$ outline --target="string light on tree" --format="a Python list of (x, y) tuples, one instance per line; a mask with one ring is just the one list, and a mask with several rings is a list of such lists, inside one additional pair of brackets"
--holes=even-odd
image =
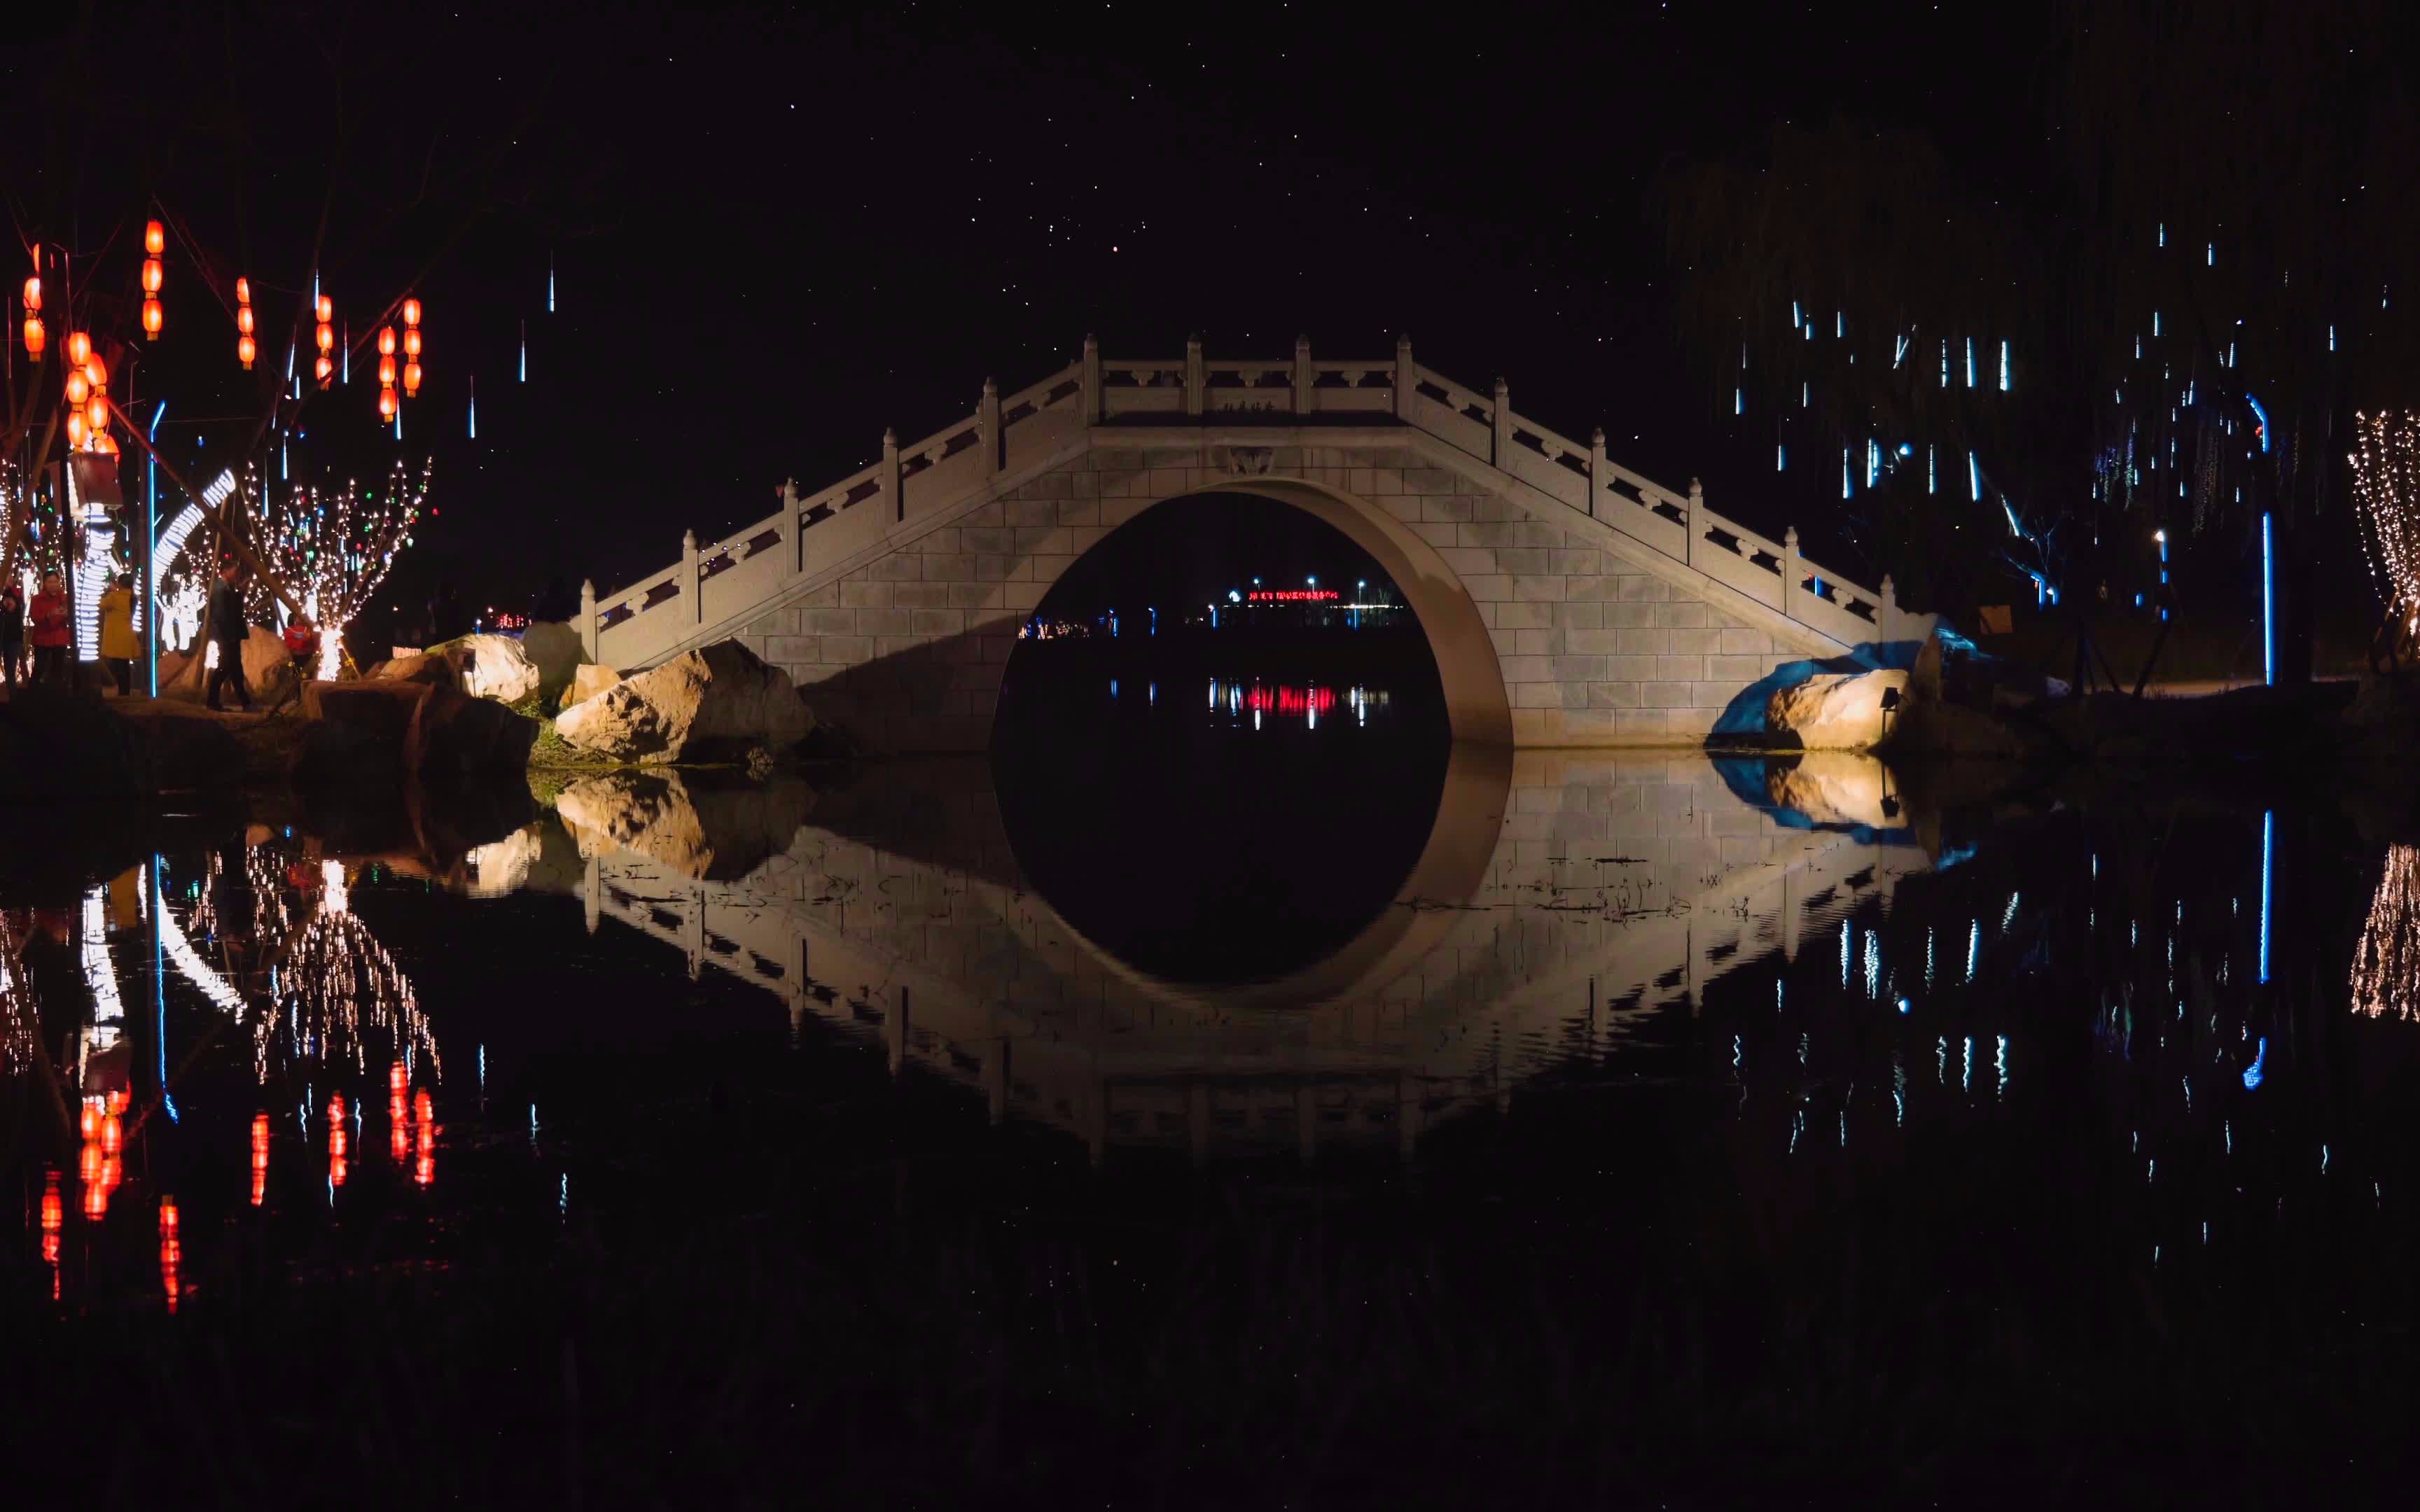
[(2407, 410), (2355, 415), (2356, 447), (2350, 458), (2353, 471), (2355, 498), (2364, 526), (2364, 542), (2372, 574), (2407, 643), (2420, 631), (2420, 413)]

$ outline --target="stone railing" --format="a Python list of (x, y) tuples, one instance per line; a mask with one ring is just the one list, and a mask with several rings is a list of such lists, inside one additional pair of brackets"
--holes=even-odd
[(1408, 339), (1399, 340), (1392, 363), (1314, 362), (1300, 340), (1290, 362), (1210, 362), (1191, 340), (1179, 360), (1108, 361), (1088, 337), (1079, 361), (1005, 398), (986, 380), (977, 411), (908, 446), (886, 430), (878, 462), (810, 495), (785, 483), (776, 513), (706, 545), (685, 533), (679, 562), (602, 598), (583, 582), (579, 627), (589, 656), (624, 669), (644, 667), (718, 629), (727, 634), (796, 582), (881, 555), (903, 528), (958, 507), (1009, 476), (1044, 467), (1096, 425), (1267, 415), (1273, 424), (1364, 417), (1413, 425), (1543, 494), (1846, 646), (1929, 635), (1933, 617), (1900, 611), (1887, 576), (1877, 592), (1826, 573), (1800, 557), (1794, 526), (1776, 543), (1707, 508), (1698, 484), (1679, 494), (1609, 462), (1601, 428), (1582, 445), (1514, 412), (1501, 378), (1488, 393), (1462, 387), (1413, 362)]

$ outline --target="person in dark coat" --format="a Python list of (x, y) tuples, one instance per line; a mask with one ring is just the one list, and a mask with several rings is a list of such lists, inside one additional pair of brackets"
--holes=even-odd
[(244, 678), (242, 656), (248, 631), (240, 582), (240, 567), (231, 563), (224, 569), (210, 594), (209, 608), (211, 640), (218, 651), (218, 663), (209, 675), (205, 704), (211, 710), (222, 711), (221, 687), (231, 682), (240, 705), (249, 713), (254, 704)]

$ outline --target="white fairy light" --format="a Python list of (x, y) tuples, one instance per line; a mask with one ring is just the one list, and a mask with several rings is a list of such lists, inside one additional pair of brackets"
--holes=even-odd
[(2392, 609), (2407, 618), (2407, 635), (2412, 633), (2409, 620), (2420, 614), (2420, 413), (2405, 410), (2355, 416), (2356, 446), (2350, 458), (2353, 470), (2355, 497), (2365, 527), (2363, 539), (2370, 568)]
[(2399, 845), (2389, 848), (2383, 872), (2354, 956), (2350, 978), (2354, 1011), (2368, 1016), (2420, 1021), (2420, 848)]

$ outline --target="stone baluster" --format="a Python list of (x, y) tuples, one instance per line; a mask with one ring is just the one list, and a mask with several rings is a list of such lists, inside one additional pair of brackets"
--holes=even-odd
[(1703, 523), (1703, 487), (1700, 480), (1693, 478), (1690, 484), (1683, 519), (1684, 540), (1684, 560), (1693, 565), (1705, 527)]
[(1084, 412), (1084, 423), (1088, 427), (1099, 424), (1104, 417), (1104, 400), (1101, 362), (1095, 335), (1088, 333), (1084, 339), (1082, 353), (1082, 379)]
[(1293, 370), (1293, 412), (1297, 415), (1307, 415), (1312, 411), (1314, 376), (1308, 336), (1298, 335), (1295, 347)]
[(1400, 422), (1410, 424), (1413, 412), (1412, 399), (1417, 391), (1411, 344), (1408, 334), (1400, 334), (1397, 341), (1393, 393), (1394, 414)]
[(597, 613), (593, 579), (583, 579), (581, 589), (579, 629), (583, 654), (592, 664), (599, 659)]
[(596, 934), (600, 921), (602, 892), (600, 857), (592, 854), (584, 862), (582, 887), (584, 922), (586, 933)]
[(1001, 470), (1002, 435), (1001, 403), (995, 380), (987, 376), (984, 382), (978, 415), (979, 442), (983, 452), (983, 476), (995, 477)]
[(904, 486), (897, 438), (894, 428), (887, 427), (883, 433), (881, 462), (877, 479), (880, 489), (891, 507), (885, 511), (892, 514), (895, 522), (905, 520)]
[(804, 529), (795, 478), (785, 480), (781, 491), (783, 522), (781, 530), (782, 539), (789, 548), (789, 565), (793, 574), (805, 570)]
[(1509, 462), (1512, 445), (1512, 412), (1509, 400), (1509, 387), (1505, 378), (1498, 377), (1495, 381), (1492, 409), (1493, 431), (1491, 461), (1501, 469)]
[(704, 885), (693, 882), (690, 886), (691, 895), (683, 932), (689, 976), (693, 980), (701, 980), (706, 949), (706, 894)]
[(1876, 616), (1876, 632), (1878, 640), (1887, 643), (1900, 639), (1898, 624), (1900, 616), (1894, 581), (1890, 575), (1885, 574), (1882, 579)]
[(703, 583), (698, 546), (694, 531), (684, 532), (683, 544), (683, 569), (679, 583), (679, 595), (687, 600), (690, 612), (690, 618), (693, 624), (704, 624)]
[(1197, 417), (1204, 413), (1206, 393), (1206, 376), (1201, 342), (1199, 336), (1189, 336), (1187, 343), (1184, 374), (1186, 414)]
[(1800, 618), (1798, 608), (1802, 568), (1799, 551), (1799, 534), (1792, 524), (1785, 530), (1780, 571), (1782, 589), (1780, 607), (1783, 613), (1792, 619)]
[(1590, 443), (1590, 460), (1589, 492), (1589, 512), (1591, 517), (1603, 517), (1603, 505), (1606, 499), (1609, 484), (1608, 465), (1606, 445), (1606, 434), (1601, 425), (1592, 430)]

